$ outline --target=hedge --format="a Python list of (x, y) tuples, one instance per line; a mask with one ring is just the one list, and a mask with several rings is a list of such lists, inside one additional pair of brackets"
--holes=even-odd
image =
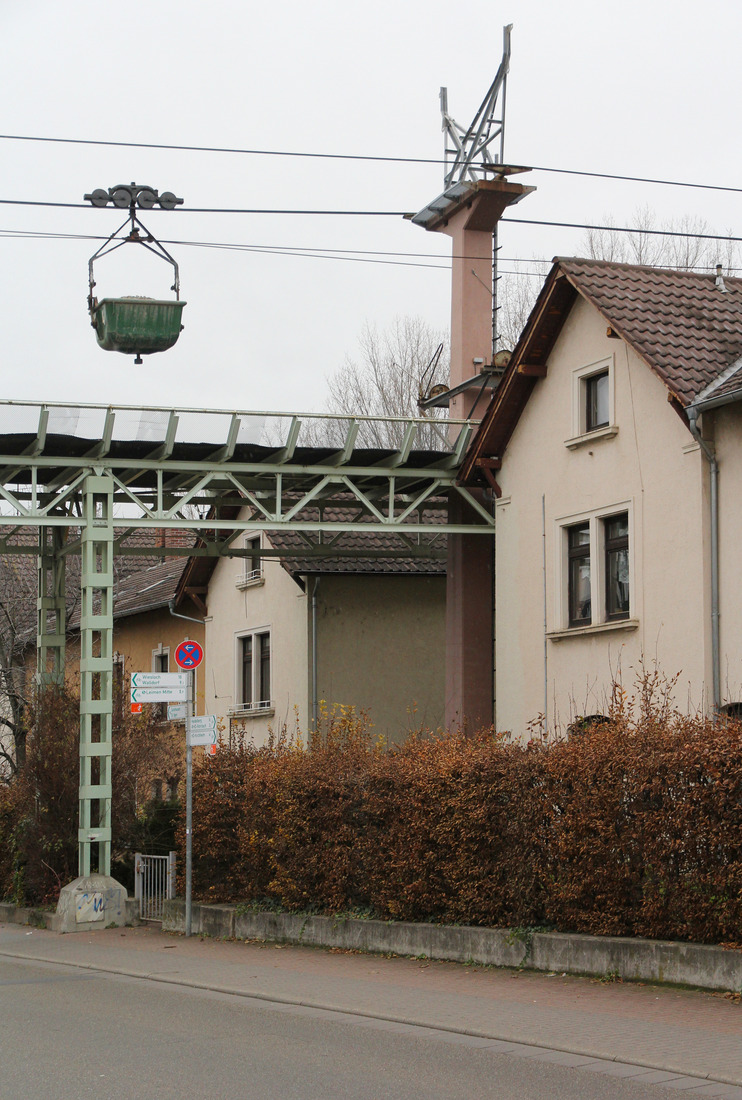
[[(713, 721), (671, 713), (648, 693), (634, 709), (618, 694), (609, 721), (553, 743), (537, 740), (523, 746), (487, 730), (471, 738), (458, 734), (415, 737), (393, 750), (371, 743), (365, 723), (350, 711), (333, 716), (309, 747), (280, 738), (264, 749), (238, 744), (194, 763), (194, 895), (204, 901), (252, 902), (297, 910), (367, 914), (385, 919), (497, 926), (546, 927), (559, 930), (720, 943), (742, 941), (742, 727), (737, 721)], [(178, 842), (184, 847), (183, 823)]]

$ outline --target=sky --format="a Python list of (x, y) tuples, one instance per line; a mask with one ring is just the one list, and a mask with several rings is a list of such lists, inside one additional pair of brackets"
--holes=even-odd
[[(460, 124), (469, 124), (498, 68), (504, 23), (513, 23), (504, 159), (510, 163), (742, 187), (738, 134), (742, 5), (710, 0), (701, 8), (687, 0), (625, 0), (618, 6), (583, 0), (470, 0), (458, 6), (442, 0), (319, 0), (268, 5), (250, 0), (157, 0), (122, 7), (78, 0), (0, 0), (2, 135), (0, 139), (0, 199), (77, 204), (93, 189), (133, 181), (184, 197), (183, 208), (141, 213), (144, 223), (180, 262), (185, 327), (175, 348), (134, 365), (131, 357), (98, 348), (87, 312), (87, 262), (99, 243), (63, 235), (107, 236), (124, 220), (119, 210), (0, 204), (0, 349), (3, 399), (317, 412), (327, 404), (327, 377), (358, 352), (358, 339), (366, 324), (383, 331), (399, 316), (417, 315), (438, 330), (450, 322), (449, 239), (414, 226), (398, 215), (419, 210), (442, 191), (443, 165), (133, 148), (20, 140), (29, 137), (439, 160), (442, 152), (438, 88), (447, 85), (449, 110)], [(742, 193), (620, 182), (534, 170), (518, 179), (537, 188), (511, 215), (544, 221), (634, 224), (638, 208), (650, 208), (658, 220), (703, 219), (711, 231), (742, 236)], [(171, 270), (132, 245), (96, 265), (97, 295), (169, 294)], [(584, 230), (504, 223), (501, 232), (501, 268), (584, 251)], [(202, 207), (392, 212), (387, 216), (191, 212)], [(352, 250), (356, 258), (340, 258), (330, 250)]]

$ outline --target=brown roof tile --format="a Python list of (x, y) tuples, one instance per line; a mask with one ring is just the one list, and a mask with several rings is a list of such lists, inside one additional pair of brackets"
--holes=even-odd
[(742, 354), (742, 279), (723, 277), (723, 287), (716, 285), (716, 276), (589, 259), (557, 258), (511, 357), (509, 367), (495, 393), (465, 459), (459, 479), (464, 485), (482, 481), (478, 463), (482, 458), (501, 457), (538, 378), (547, 365), (551, 351), (578, 294), (597, 308), (617, 335), (624, 339), (660, 378), (679, 407), (688, 407), (717, 380), (729, 394), (742, 387), (740, 376), (731, 370)]
[[(446, 560), (428, 555), (378, 557), (379, 551), (398, 550), (400, 546), (399, 536), (392, 534), (363, 531), (364, 520), (355, 522), (354, 529), (342, 532), (333, 546), (333, 550), (365, 551), (368, 556), (340, 556), (321, 558), (305, 554), (307, 543), (300, 533), (286, 530), (269, 532), (269, 540), (276, 549), (296, 550), (296, 555), (279, 559), (291, 575), (328, 573), (383, 574), (446, 574)], [(342, 521), (354, 513), (340, 508), (324, 509), (324, 517), (331, 521)], [(317, 509), (309, 508), (301, 511), (298, 518), (309, 520), (317, 517)], [(436, 521), (443, 522), (443, 513), (429, 512), (426, 518), (434, 525)], [(442, 537), (436, 541), (436, 549), (446, 549), (446, 538)]]
[(690, 404), (700, 392), (742, 354), (742, 279), (724, 277), (725, 291), (716, 286), (716, 275), (653, 268), (595, 260), (561, 259), (555, 261), (581, 295), (598, 308), (612, 326), (652, 367), (683, 405)]

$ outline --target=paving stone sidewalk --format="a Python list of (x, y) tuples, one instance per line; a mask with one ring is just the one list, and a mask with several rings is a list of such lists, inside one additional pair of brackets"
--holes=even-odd
[[(0, 923), (0, 955), (39, 960), (244, 995), (278, 1003), (307, 1006), (400, 1024), (424, 1026), (533, 1047), (534, 1057), (604, 1059), (654, 1070), (669, 1086), (711, 1096), (742, 1096), (742, 1005), (723, 995), (644, 984), (605, 983), (584, 978), (487, 968), (427, 960), (379, 956), (271, 944), (241, 943), (168, 935), (151, 926), (66, 935)], [(687, 1075), (740, 1086), (726, 1091), (681, 1077)]]

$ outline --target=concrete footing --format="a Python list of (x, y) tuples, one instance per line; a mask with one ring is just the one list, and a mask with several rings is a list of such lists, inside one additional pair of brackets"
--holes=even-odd
[(71, 883), (62, 888), (52, 924), (53, 930), (61, 932), (72, 932), (89, 931), (114, 925), (119, 926), (127, 923), (127, 890), (113, 877), (96, 873), (78, 878)]

